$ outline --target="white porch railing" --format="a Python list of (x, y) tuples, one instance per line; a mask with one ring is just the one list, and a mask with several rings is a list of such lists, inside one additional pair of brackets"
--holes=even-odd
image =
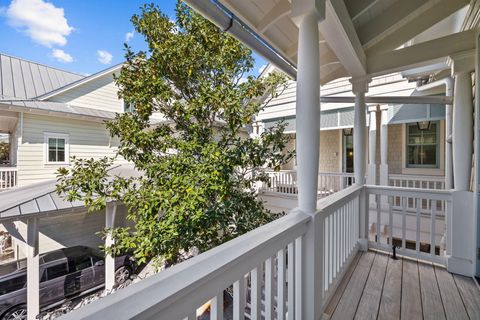
[[(268, 171), (266, 172), (269, 177), (269, 182), (261, 186), (261, 191), (286, 194), (298, 194), (297, 181), (297, 172), (293, 170), (283, 170), (278, 172), (272, 171)], [(318, 176), (318, 197), (325, 197), (333, 193), (351, 186), (355, 181), (353, 173), (331, 172), (320, 172)]]
[[(449, 271), (473, 276), (473, 230), (470, 223), (473, 219), (473, 193), (461, 191), (431, 190), (380, 186), (359, 186), (353, 185), (317, 202), (318, 212), (308, 214), (295, 210), (286, 216), (133, 285), (66, 315), (61, 319), (196, 319), (202, 311), (206, 310), (205, 304), (210, 302), (210, 319), (224, 319), (224, 292), (232, 291), (233, 319), (319, 319), (358, 250), (372, 248), (391, 252), (394, 244), (399, 254), (446, 265)], [(431, 212), (427, 215), (420, 211), (422, 199), (431, 202), (444, 202), (446, 210), (446, 224), (437, 214), (437, 206), (430, 204)], [(406, 200), (414, 197), (417, 210), (413, 215), (406, 210)], [(403, 203), (401, 212), (393, 208), (393, 197), (400, 197)], [(370, 198), (375, 198), (376, 210), (368, 210)], [(374, 223), (380, 227), (369, 233), (369, 226)]]
[(0, 167), (0, 190), (3, 190), (12, 188), (17, 186), (17, 168), (13, 167)]
[[(374, 206), (369, 205), (369, 246), (392, 252), (392, 246), (396, 247), (399, 254), (421, 259), (445, 265), (446, 228), (445, 213), (451, 216), (452, 212), (452, 192), (444, 190), (434, 190), (376, 186), (367, 186), (367, 201), (372, 201)], [(416, 209), (412, 214), (411, 208)], [(447, 212), (441, 211), (446, 208)]]
[[(306, 300), (311, 299), (306, 288), (312, 285), (313, 276), (307, 273), (313, 267), (317, 276), (318, 285), (314, 288), (320, 298), (314, 302), (320, 312), (336, 288), (358, 249), (359, 221), (359, 200), (363, 187), (353, 186), (319, 201), (319, 210), (314, 214), (310, 215), (297, 211), (184, 262), (71, 313), (66, 315), (63, 319), (190, 319), (197, 319), (198, 308), (210, 301), (210, 319), (224, 319), (224, 290), (230, 288), (233, 293), (233, 319), (304, 319), (308, 313), (305, 309), (308, 304)], [(312, 234), (316, 234), (314, 238), (319, 240), (314, 243), (307, 243)], [(306, 249), (312, 244), (315, 249), (313, 254)], [(311, 260), (314, 254), (320, 259)]]
[[(400, 174), (389, 174), (389, 185), (392, 186), (406, 188), (414, 188), (434, 190), (445, 190), (445, 176), (410, 175)], [(416, 212), (416, 206), (415, 197), (406, 198), (406, 210), (410, 212)], [(422, 213), (429, 213), (431, 210), (430, 202), (425, 199), (421, 201), (420, 209)], [(402, 209), (402, 200), (398, 197), (393, 197), (393, 209)], [(444, 202), (431, 202), (437, 204), (437, 213), (444, 216), (445, 212)]]

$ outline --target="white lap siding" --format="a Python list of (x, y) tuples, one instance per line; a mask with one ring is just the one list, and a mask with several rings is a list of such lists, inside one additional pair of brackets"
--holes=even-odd
[[(53, 133), (68, 134), (69, 142), (69, 151), (70, 157), (75, 156), (79, 158), (93, 158), (97, 159), (106, 156), (115, 156), (114, 142), (112, 142), (104, 123), (89, 121), (48, 116), (28, 114), (24, 113), (22, 142), (18, 147), (17, 159), (18, 177), (18, 185), (22, 186), (33, 183), (56, 178), (56, 171), (60, 165), (50, 164), (45, 164), (45, 153), (44, 135), (46, 132)], [(122, 159), (118, 162), (124, 162)]]

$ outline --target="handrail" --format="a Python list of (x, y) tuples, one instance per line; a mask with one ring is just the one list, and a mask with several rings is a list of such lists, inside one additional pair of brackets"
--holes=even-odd
[[(100, 303), (90, 304), (75, 312), (66, 315), (61, 319), (134, 319), (179, 319), (186, 316), (192, 311), (188, 308), (197, 308), (227, 287), (264, 261), (305, 233), (310, 217), (298, 211), (294, 211), (286, 216), (252, 231), (142, 281), (117, 292), (102, 299)], [(181, 307), (173, 306), (181, 301)]]
[(445, 176), (429, 175), (417, 175), (397, 174), (389, 174), (388, 177), (389, 179), (404, 180), (428, 181), (435, 181), (442, 182), (445, 180)]
[(0, 165), (0, 171), (4, 172), (13, 171), (18, 171), (17, 168), (18, 167), (1, 167)]
[(317, 203), (317, 215), (327, 211), (334, 211), (340, 206), (344, 203), (349, 201), (359, 195), (363, 188), (363, 186), (355, 185), (351, 185), (353, 186), (348, 187), (319, 200)]
[(424, 196), (428, 196), (431, 200), (442, 200), (451, 199), (451, 190), (429, 189), (409, 188), (389, 186), (367, 185), (366, 186), (367, 191), (371, 193), (390, 196), (412, 197), (412, 192), (418, 195)]

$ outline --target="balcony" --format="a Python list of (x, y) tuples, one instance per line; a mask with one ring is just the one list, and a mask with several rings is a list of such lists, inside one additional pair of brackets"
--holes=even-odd
[[(405, 317), (411, 319), (423, 316), (438, 319), (437, 315), (456, 316), (468, 315), (476, 319), (480, 312), (480, 292), (471, 278), (458, 275), (473, 275), (471, 248), (465, 249), (472, 242), (473, 232), (468, 223), (472, 210), (461, 211), (473, 202), (465, 201), (472, 196), (469, 192), (355, 185), (320, 199), (316, 213), (309, 214), (296, 210), (275, 221), (184, 262), (65, 316), (65, 319), (133, 318), (138, 319), (197, 319), (207, 303), (211, 319), (275, 319), (318, 319), (323, 315), (337, 319), (349, 319), (366, 314), (370, 317)], [(379, 224), (393, 225), (397, 214), (400, 218), (400, 231), (397, 235), (392, 227), (384, 237), (370, 233), (371, 217)], [(416, 207), (414, 239), (408, 240), (407, 231), (408, 199), (413, 199)], [(444, 207), (446, 220), (445, 244), (441, 247), (437, 234), (437, 208)], [(224, 291), (233, 292), (233, 306), (224, 308)], [(429, 222), (429, 237), (421, 237), (425, 221)], [(394, 252), (401, 258), (395, 261), (391, 255), (396, 238), (400, 240)], [(398, 197), (402, 209), (395, 211), (393, 204)], [(428, 204), (430, 215), (422, 214), (422, 208)], [(378, 209), (375, 216), (367, 208), (373, 207)], [(385, 215), (379, 210), (386, 205), (388, 209)], [(413, 247), (408, 245), (408, 241), (414, 241)], [(422, 250), (427, 243), (429, 250)]]
[(17, 169), (16, 167), (4, 166), (6, 167), (0, 166), (0, 191), (1, 191), (13, 188), (17, 186)]

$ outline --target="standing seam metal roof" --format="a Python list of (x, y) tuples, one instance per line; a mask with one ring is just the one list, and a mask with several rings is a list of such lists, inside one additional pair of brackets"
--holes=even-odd
[(65, 86), (71, 83), (85, 78), (84, 76), (73, 73), (15, 57), (0, 53), (0, 98), (5, 99), (27, 99), (36, 97)]

